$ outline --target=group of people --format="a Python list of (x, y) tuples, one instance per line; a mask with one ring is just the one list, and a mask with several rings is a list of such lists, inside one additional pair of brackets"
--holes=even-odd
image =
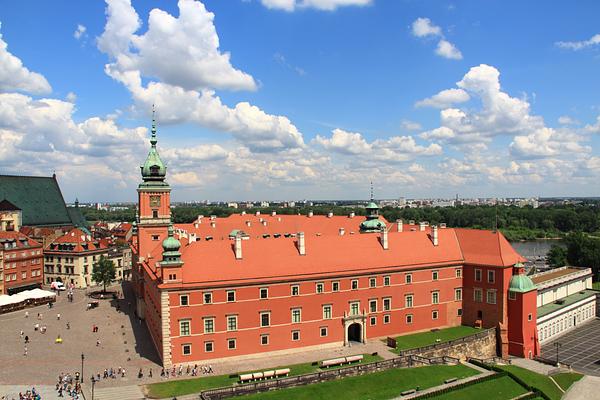
[(101, 380), (102, 379), (109, 379), (107, 378), (115, 379), (118, 377), (124, 378), (126, 376), (126, 372), (125, 368), (120, 367), (117, 369), (111, 367), (110, 369), (105, 368), (103, 374), (97, 373), (96, 375), (92, 375), (92, 379), (97, 382)]
[[(200, 372), (203, 374), (210, 374), (214, 373), (213, 369), (211, 365), (199, 366), (196, 363), (192, 368), (189, 364), (185, 369), (181, 364), (177, 369), (175, 365), (171, 369), (167, 368), (162, 368), (160, 376), (166, 378), (186, 375), (197, 376)], [(151, 368), (150, 370), (150, 377), (152, 377)]]
[[(36, 391), (35, 387), (33, 387), (29, 390), (28, 390), (24, 393), (19, 391), (18, 400), (41, 400), (41, 398), (40, 394)], [(0, 400), (16, 400), (16, 398), (15, 397), (11, 397), (5, 396), (1, 396)]]
[(58, 394), (58, 397), (65, 397), (65, 395), (71, 397), (72, 400), (79, 400), (80, 398), (81, 388), (80, 383), (76, 378), (75, 380), (71, 374), (63, 374), (61, 373), (58, 378), (55, 388)]

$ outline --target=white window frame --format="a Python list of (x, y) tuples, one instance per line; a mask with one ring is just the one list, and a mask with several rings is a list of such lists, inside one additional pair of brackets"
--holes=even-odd
[[(236, 300), (236, 291), (234, 290), (228, 290), (226, 293), (226, 301), (229, 302), (235, 302)], [(233, 300), (230, 300), (229, 297), (230, 294), (233, 294)]]
[[(488, 270), (487, 273), (487, 279), (488, 283), (495, 283), (495, 270)], [(491, 280), (490, 278), (491, 276)]]
[[(213, 299), (212, 292), (203, 292), (203, 304), (211, 304), (213, 303)], [(207, 300), (206, 296), (208, 295), (209, 296), (209, 300), (207, 303), (206, 299)]]
[(439, 272), (438, 270), (434, 270), (433, 272), (432, 270), (432, 281), (436, 281), (439, 280)]
[(324, 283), (322, 282), (317, 282), (316, 285), (315, 290), (317, 294), (321, 294), (324, 293)]
[(388, 275), (383, 277), (383, 286), (390, 286), (391, 282), (391, 276)]
[[(236, 315), (227, 315), (226, 318), (227, 327), (227, 331), (237, 331), (238, 329), (238, 316)], [(231, 319), (236, 322), (234, 322), (234, 329), (231, 329), (230, 319)]]
[(351, 290), (358, 290), (359, 288), (359, 283), (358, 279), (354, 279), (352, 280), (351, 281)]
[[(473, 293), (473, 301), (478, 303), (482, 303), (483, 301), (483, 292), (481, 288), (474, 288)], [(479, 293), (479, 297), (478, 295)]]
[(377, 286), (377, 281), (375, 277), (371, 277), (370, 279), (369, 277), (369, 287), (372, 288), (376, 288)]
[(477, 282), (481, 282), (482, 280), (482, 269), (480, 269), (476, 268), (475, 270), (474, 268), (474, 281)]
[(431, 292), (431, 304), (439, 304), (440, 300), (440, 292), (436, 290)]
[(300, 294), (300, 286), (298, 285), (291, 285), (290, 288), (290, 292), (291, 296), (299, 296)]
[[(260, 327), (267, 327), (271, 326), (270, 321), (271, 323), (271, 317), (270, 319), (271, 312), (269, 311), (264, 311), (259, 313), (259, 319)], [(266, 325), (263, 324), (263, 315), (267, 315), (268, 317), (268, 324)]]
[[(323, 315), (323, 319), (325, 320), (332, 319), (333, 312), (333, 308), (331, 304), (327, 304), (322, 306)], [(327, 316), (326, 308), (327, 309), (329, 310), (329, 316)]]
[[(186, 307), (190, 305), (189, 299), (189, 295), (187, 294), (183, 294), (179, 296), (180, 302), (180, 306), (184, 306)], [(182, 299), (184, 299), (185, 297), (185, 302), (188, 304), (181, 304), (183, 303)]]
[[(191, 336), (191, 319), (181, 319), (183, 320), (179, 320), (179, 336)], [(184, 332), (185, 329), (183, 328), (184, 324), (187, 324), (187, 329), (188, 333), (186, 335)]]
[[(215, 332), (215, 318), (213, 317), (207, 317), (203, 318), (203, 330), (205, 334), (210, 334)], [(212, 323), (212, 328), (207, 329), (207, 325), (208, 321), (211, 321)]]
[(301, 323), (302, 321), (302, 309), (300, 308), (292, 308), (291, 311), (291, 322), (294, 323)]
[(412, 279), (412, 273), (406, 273), (405, 276), (405, 284), (412, 284), (413, 280)]

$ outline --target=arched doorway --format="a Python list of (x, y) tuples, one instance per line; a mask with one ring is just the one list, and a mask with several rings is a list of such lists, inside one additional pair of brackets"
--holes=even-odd
[(348, 328), (348, 342), (352, 341), (357, 342), (362, 342), (361, 325), (358, 323), (352, 323)]

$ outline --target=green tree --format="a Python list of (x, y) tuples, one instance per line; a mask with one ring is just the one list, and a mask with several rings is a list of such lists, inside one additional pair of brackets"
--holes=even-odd
[(551, 267), (555, 268), (565, 266), (567, 263), (567, 251), (564, 247), (554, 244), (549, 251), (547, 255), (547, 262)]
[(98, 283), (103, 284), (103, 292), (106, 292), (106, 286), (114, 280), (116, 276), (116, 269), (113, 261), (103, 256), (101, 256), (97, 263), (93, 264), (92, 276), (92, 280)]

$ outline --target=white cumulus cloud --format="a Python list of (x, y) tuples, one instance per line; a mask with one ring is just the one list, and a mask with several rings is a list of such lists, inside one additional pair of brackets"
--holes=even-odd
[(439, 41), (435, 51), (437, 55), (449, 59), (459, 60), (463, 58), (461, 51), (453, 44), (446, 40), (443, 39)]
[(443, 90), (433, 96), (419, 101), (415, 103), (415, 107), (423, 107), (446, 108), (454, 104), (467, 102), (471, 99), (467, 92), (462, 89), (451, 88), (453, 89), (449, 89)]
[(7, 43), (3, 39), (0, 33), (0, 92), (15, 91), (13, 90), (36, 94), (45, 94), (50, 93), (52, 89), (50, 85), (43, 75), (31, 71), (25, 67), (20, 59), (9, 52)]
[(419, 17), (412, 24), (412, 34), (417, 37), (438, 36), (442, 36), (442, 31), (440, 27), (432, 23), (432, 21), (428, 18)]
[(84, 25), (80, 24), (78, 24), (73, 34), (74, 38), (79, 40), (80, 39), (84, 36), (87, 29)]
[(459, 60), (463, 58), (461, 51), (452, 43), (446, 39), (440, 26), (435, 25), (429, 18), (421, 17), (414, 20), (411, 26), (412, 28), (411, 32), (413, 36), (421, 38), (439, 38), (435, 53), (440, 56), (448, 59)]

